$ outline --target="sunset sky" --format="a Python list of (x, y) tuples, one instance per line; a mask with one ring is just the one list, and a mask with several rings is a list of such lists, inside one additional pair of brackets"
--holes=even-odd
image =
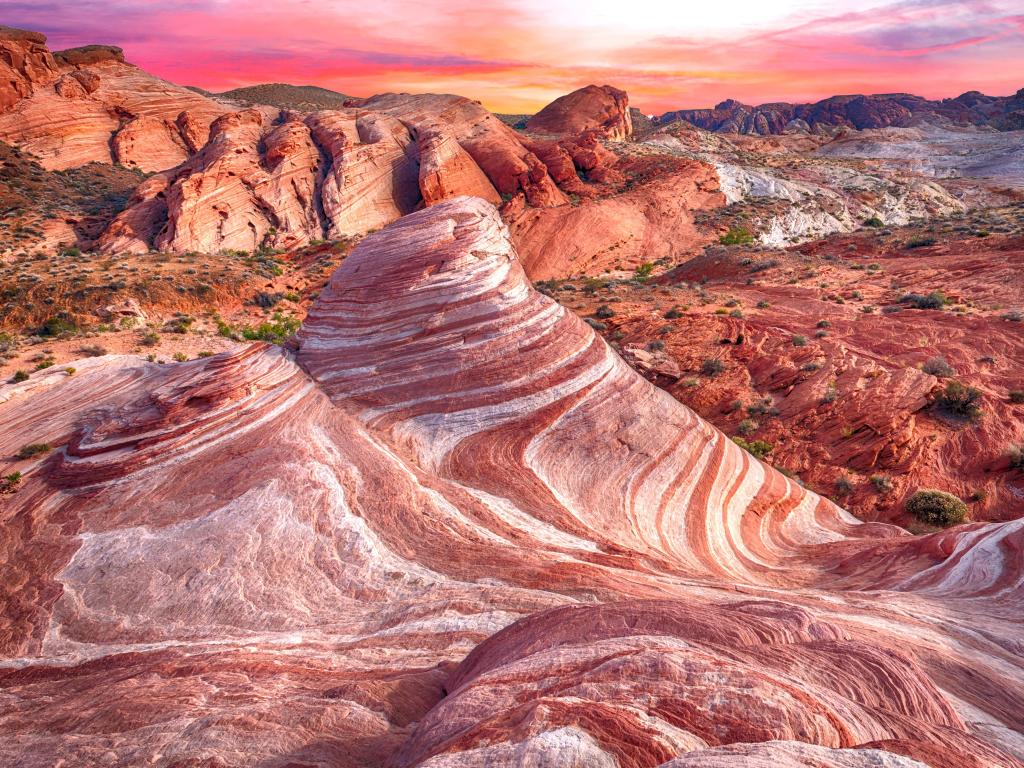
[(560, 94), (589, 83), (611, 84), (628, 90), (632, 104), (648, 112), (709, 106), (729, 97), (755, 103), (777, 100), (809, 101), (835, 94), (907, 91), (929, 97), (951, 96), (973, 89), (1004, 96), (1024, 87), (1024, 1), (1014, 0), (863, 2), (851, 11), (838, 11), (842, 3), (813, 0), (718, 0), (520, 0), (514, 3), (501, 0), (276, 0), (269, 4), (231, 0), (2, 0), (0, 23), (45, 32), (53, 50), (96, 42), (123, 46), (130, 61), (165, 79), (218, 91), (265, 81), (317, 85), (362, 97), (385, 91), (452, 92), (476, 98), (496, 112), (532, 112)]

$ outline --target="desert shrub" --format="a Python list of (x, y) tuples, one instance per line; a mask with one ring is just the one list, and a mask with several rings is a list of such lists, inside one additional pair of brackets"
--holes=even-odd
[(766, 309), (771, 306), (769, 302), (765, 300), (761, 300), (756, 303), (756, 308), (761, 309)]
[(737, 425), (737, 432), (741, 435), (748, 435), (754, 432), (759, 428), (759, 424), (752, 419), (744, 419)]
[(59, 336), (66, 333), (74, 333), (77, 329), (77, 325), (71, 317), (62, 313), (46, 320), (38, 331), (38, 335), (43, 336), (52, 337)]
[(271, 321), (265, 322), (253, 327), (245, 327), (241, 329), (241, 336), (247, 340), (257, 340), (277, 344), (281, 344), (293, 335), (298, 329), (301, 323), (297, 318), (283, 316), (279, 313), (275, 313)]
[(160, 340), (159, 335), (155, 332), (146, 332), (140, 339), (140, 344), (147, 346), (154, 346), (158, 344)]
[(177, 362), (184, 362), (188, 360), (188, 356), (182, 352), (174, 352), (173, 359)]
[(794, 335), (792, 338), (792, 345), (798, 347), (802, 347), (807, 345), (807, 340), (805, 336), (799, 335)]
[(963, 522), (968, 512), (967, 506), (962, 500), (951, 494), (938, 490), (926, 489), (915, 492), (906, 502), (906, 510), (920, 521), (928, 524), (945, 527)]
[(719, 240), (722, 245), (739, 245), (748, 244), (753, 241), (753, 236), (747, 228), (739, 227), (734, 227), (729, 229), (727, 233), (721, 236)]
[(714, 358), (704, 359), (701, 367), (701, 371), (705, 376), (713, 377), (725, 370), (726, 366), (721, 360)]
[(884, 227), (884, 222), (877, 216), (872, 216), (864, 220), (863, 224), (867, 227), (874, 228), (880, 228)]
[(179, 315), (166, 323), (163, 329), (163, 331), (181, 334), (185, 334), (189, 332), (196, 319), (186, 315)]
[(746, 440), (742, 437), (732, 437), (733, 442), (759, 459), (764, 459), (773, 449), (773, 444), (760, 440)]
[(849, 478), (844, 475), (837, 478), (835, 482), (835, 486), (837, 495), (844, 496), (852, 492), (853, 488), (853, 485)]
[(660, 340), (656, 340), (650, 342), (646, 345), (648, 350), (653, 352), (658, 351), (664, 350), (665, 346), (664, 342)]
[(956, 371), (942, 356), (934, 356), (925, 361), (922, 367), (922, 371), (940, 378), (946, 378), (955, 375)]
[(832, 325), (830, 321), (826, 319), (821, 319), (816, 324), (816, 328), (825, 329), (831, 327)]
[(952, 416), (973, 421), (981, 417), (982, 392), (976, 388), (964, 385), (956, 381), (950, 381), (936, 399), (936, 404), (939, 409)]
[(108, 350), (104, 347), (100, 345), (85, 345), (78, 348), (78, 352), (83, 355), (89, 357), (96, 357), (103, 356), (108, 354)]
[(948, 299), (942, 291), (933, 291), (926, 295), (914, 293), (909, 293), (904, 295), (900, 298), (900, 302), (907, 304), (916, 309), (941, 309), (949, 303)]
[(905, 247), (911, 249), (932, 246), (936, 244), (936, 238), (929, 236), (916, 236), (911, 238), (906, 242)]
[(64, 371), (68, 376), (71, 376), (75, 374), (76, 370), (74, 367), (68, 367), (64, 369)]
[(7, 494), (12, 493), (16, 490), (22, 479), (22, 475), (21, 472), (14, 472), (0, 478), (0, 494)]
[(610, 318), (615, 316), (615, 311), (606, 304), (601, 304), (596, 310), (594, 314), (597, 318), (605, 319)]
[(15, 372), (11, 378), (11, 381), (14, 383), (22, 382), (26, 380), (30, 377), (29, 373), (21, 369), (20, 369)]
[(750, 269), (750, 273), (758, 273), (778, 266), (779, 264), (778, 260), (772, 259), (765, 260), (755, 263)]
[(1024, 390), (1011, 390), (1008, 397), (1009, 401), (1014, 404), (1024, 404)]
[(886, 475), (876, 474), (870, 477), (870, 481), (877, 491), (881, 493), (887, 493), (892, 490), (892, 482)]
[(635, 269), (634, 278), (638, 280), (646, 280), (652, 275), (654, 268), (654, 264), (650, 262), (644, 262)]
[(38, 455), (47, 453), (52, 450), (52, 446), (47, 443), (32, 443), (23, 445), (16, 454), (18, 459), (27, 459)]
[(677, 319), (682, 317), (682, 311), (678, 307), (674, 307), (665, 312), (664, 317), (666, 319)]
[(593, 329), (600, 332), (608, 330), (608, 326), (604, 323), (593, 318), (585, 318), (585, 322)]
[(743, 318), (744, 316), (742, 310), (738, 309), (734, 309), (729, 312), (729, 316), (735, 318)]
[(1002, 315), (1002, 319), (1007, 320), (1013, 322), (1021, 322), (1024, 318), (1024, 311), (1017, 309), (1006, 312)]

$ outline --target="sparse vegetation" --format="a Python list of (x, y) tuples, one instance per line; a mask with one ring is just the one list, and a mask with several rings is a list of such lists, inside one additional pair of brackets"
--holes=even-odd
[(890, 478), (881, 474), (875, 474), (870, 477), (870, 482), (878, 492), (883, 494), (888, 493), (892, 490), (893, 486)]
[(906, 510), (920, 521), (932, 525), (945, 527), (963, 522), (967, 515), (968, 511), (967, 505), (960, 499), (953, 495), (939, 490), (926, 489), (915, 492), (906, 502)]
[(794, 335), (791, 340), (794, 347), (802, 347), (806, 346), (808, 342), (806, 337), (801, 335)]
[(935, 404), (942, 411), (952, 417), (965, 420), (975, 421), (981, 417), (982, 392), (976, 388), (965, 385), (957, 381), (950, 381), (936, 399)]
[(872, 216), (864, 220), (863, 224), (867, 227), (872, 228), (883, 228), (885, 225), (883, 221), (877, 216)]
[(936, 237), (928, 236), (916, 236), (907, 240), (905, 244), (905, 248), (912, 249), (932, 246), (937, 243)]
[(748, 229), (741, 227), (731, 227), (728, 232), (719, 238), (719, 242), (723, 245), (731, 246), (732, 245), (741, 245), (750, 244), (753, 240), (753, 236)]
[(773, 444), (760, 440), (747, 440), (742, 437), (732, 437), (733, 442), (759, 459), (763, 460), (773, 449)]
[(904, 295), (900, 298), (900, 303), (909, 304), (912, 308), (921, 309), (942, 309), (950, 302), (942, 291), (933, 291), (928, 294), (909, 293)]
[(922, 372), (941, 378), (946, 378), (956, 375), (955, 369), (941, 356), (934, 356), (925, 361), (922, 367)]
[(0, 494), (9, 494), (15, 492), (22, 480), (22, 473), (16, 471), (0, 478)]
[(47, 453), (52, 450), (52, 446), (48, 443), (32, 443), (23, 445), (16, 454), (18, 459), (28, 459), (38, 455)]
[(749, 419), (742, 419), (737, 426), (737, 433), (745, 436), (753, 433), (759, 428), (759, 424), (755, 420), (747, 418)]
[(714, 358), (704, 359), (701, 368), (701, 372), (705, 375), (712, 378), (725, 371), (726, 367), (724, 363), (720, 359)]

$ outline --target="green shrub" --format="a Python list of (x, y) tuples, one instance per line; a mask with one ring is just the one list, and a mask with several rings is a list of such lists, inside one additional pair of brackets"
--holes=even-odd
[(599, 318), (604, 319), (610, 318), (615, 316), (615, 311), (606, 304), (602, 304), (596, 309), (595, 313), (595, 317)]
[(918, 236), (910, 238), (906, 243), (905, 246), (910, 249), (933, 246), (937, 242), (935, 238), (930, 236)]
[(1014, 404), (1024, 404), (1024, 390), (1011, 390), (1009, 393), (1009, 401)]
[(950, 302), (942, 291), (933, 291), (925, 295), (914, 293), (910, 293), (906, 294), (900, 298), (900, 302), (908, 304), (917, 309), (941, 309)]
[(48, 443), (32, 443), (23, 445), (16, 454), (18, 459), (27, 459), (38, 455), (47, 453), (52, 450), (52, 446)]
[(73, 319), (64, 313), (50, 318), (43, 323), (38, 332), (38, 335), (52, 337), (59, 336), (66, 333), (72, 333), (77, 331), (77, 326)]
[(652, 275), (654, 268), (654, 264), (650, 262), (645, 262), (636, 268), (634, 274), (634, 278), (638, 280), (646, 280)]
[(773, 444), (760, 440), (746, 440), (742, 437), (732, 437), (733, 442), (759, 459), (764, 459), (773, 449)]
[(939, 490), (926, 489), (915, 492), (906, 502), (906, 510), (923, 523), (944, 527), (960, 523), (966, 518), (968, 510), (967, 505), (960, 499), (953, 495)]
[(22, 369), (18, 369), (12, 376), (11, 381), (14, 383), (22, 382), (30, 378), (30, 374)]
[(1008, 454), (1011, 468), (1016, 469), (1024, 469), (1024, 445), (1014, 445), (1009, 449)]
[(974, 387), (966, 386), (956, 381), (949, 381), (944, 390), (936, 399), (936, 405), (943, 411), (952, 416), (973, 421), (981, 417), (982, 392)]
[(877, 491), (881, 493), (887, 493), (892, 490), (892, 482), (887, 476), (879, 474), (870, 476), (870, 481)]
[(701, 371), (705, 376), (714, 377), (725, 370), (726, 366), (721, 360), (714, 358), (704, 359), (702, 364)]
[(748, 229), (741, 227), (733, 227), (728, 230), (728, 232), (720, 237), (720, 243), (723, 245), (739, 245), (748, 244), (753, 241), (753, 237)]
[(799, 335), (794, 335), (792, 338), (792, 345), (798, 347), (802, 347), (807, 345), (807, 340), (805, 336)]
[(145, 346), (154, 346), (158, 344), (160, 340), (159, 335), (155, 332), (148, 332), (143, 335), (140, 340), (140, 343)]
[(737, 425), (737, 432), (741, 435), (748, 435), (754, 432), (759, 428), (759, 424), (755, 420), (747, 418), (749, 419), (744, 419)]
[(863, 224), (867, 227), (874, 228), (881, 228), (885, 226), (883, 221), (877, 216), (872, 216), (864, 220)]
[(22, 473), (17, 471), (0, 478), (0, 494), (7, 494), (12, 493), (16, 490), (22, 479)]
[(955, 375), (956, 371), (942, 356), (935, 356), (928, 359), (922, 366), (922, 371), (940, 378), (946, 378)]

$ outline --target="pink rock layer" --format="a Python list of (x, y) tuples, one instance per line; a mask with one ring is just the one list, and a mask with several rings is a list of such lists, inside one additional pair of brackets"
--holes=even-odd
[(129, 357), (93, 358), (0, 390), (0, 453), (10, 457), (25, 443), (49, 442), (53, 452), (8, 465), (25, 476), (0, 507), (4, 578), (0, 584), (0, 762), (29, 766), (76, 764), (188, 766), (843, 766), (1020, 766), (1024, 674), (1021, 644), (1022, 523), (974, 525), (916, 539), (887, 524), (864, 524), (758, 461), (628, 367), (579, 319), (531, 287), (496, 209), (479, 198), (453, 198), (408, 216), (362, 242), (336, 272), (299, 333), (297, 354), (263, 345), (177, 365), (160, 366)]

